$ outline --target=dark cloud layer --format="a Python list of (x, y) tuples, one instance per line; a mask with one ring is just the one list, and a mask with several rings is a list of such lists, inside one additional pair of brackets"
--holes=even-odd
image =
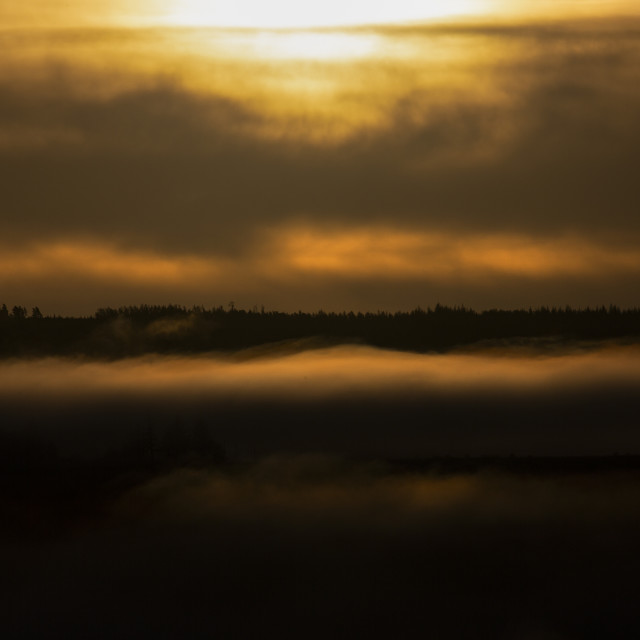
[[(357, 79), (346, 106), (323, 124), (304, 108), (286, 117), (270, 106), (279, 89), (271, 87), (263, 100), (251, 87), (259, 86), (262, 63), (246, 62), (229, 71), (229, 62), (211, 53), (212, 88), (189, 86), (187, 70), (196, 65), (175, 54), (165, 72), (160, 64), (143, 67), (154, 42), (172, 42), (171, 32), (140, 32), (141, 69), (127, 69), (121, 60), (109, 62), (113, 51), (135, 49), (136, 35), (96, 32), (96, 45), (105, 45), (105, 60), (86, 69), (73, 62), (75, 51), (85, 51), (86, 41), (77, 34), (34, 42), (59, 61), (51, 65), (41, 52), (21, 58), (16, 52), (27, 45), (17, 36), (4, 36), (3, 47), (11, 54), (9, 70), (0, 87), (0, 178), (2, 190), (2, 231), (4, 242), (25, 249), (36, 241), (97, 239), (164, 253), (224, 256), (240, 263), (264, 244), (266, 231), (303, 223), (310, 226), (365, 227), (374, 223), (416, 232), (443, 230), (453, 233), (516, 233), (544, 239), (569, 234), (605, 243), (614, 254), (619, 244), (632, 248), (639, 233), (635, 182), (640, 138), (637, 25), (587, 22), (574, 26), (379, 31), (392, 44), (407, 38), (423, 47), (424, 63), (415, 58), (395, 68), (392, 58), (362, 62), (349, 71)], [(603, 270), (603, 291), (612, 290), (608, 300), (581, 299), (583, 303), (632, 302), (638, 273), (635, 268), (614, 277)], [(354, 120), (380, 102), (370, 125), (354, 126), (350, 134), (334, 137), (329, 128), (348, 116)], [(561, 273), (555, 287), (547, 287), (553, 300), (597, 285), (586, 279), (563, 283)], [(348, 285), (327, 281), (315, 283), (317, 289), (337, 287), (336, 305), (349, 298)], [(266, 299), (281, 304), (304, 293), (299, 287), (279, 295), (273, 286)], [(503, 278), (504, 302), (526, 284), (519, 278), (512, 288)], [(444, 62), (429, 61), (429, 51), (448, 46)], [(298, 108), (296, 95), (284, 96), (283, 109)], [(467, 52), (471, 60), (446, 59), (449, 51)], [(303, 68), (291, 71), (298, 82), (309, 80)], [(323, 73), (322, 63), (309, 63), (308, 73)], [(470, 289), (459, 282), (462, 301), (469, 301)], [(375, 294), (362, 298), (365, 306), (374, 304)], [(544, 302), (538, 286), (533, 303)], [(189, 41), (184, 32), (176, 32), (182, 44)], [(429, 288), (430, 296), (439, 297), (438, 287)], [(497, 300), (481, 292), (475, 299)], [(359, 283), (375, 290), (375, 281)], [(356, 295), (351, 306), (363, 305)], [(392, 84), (395, 72), (403, 81)], [(375, 89), (365, 89), (370, 78)], [(415, 299), (415, 287), (406, 295)]]
[[(636, 87), (639, 52), (636, 35), (565, 33), (544, 40), (546, 47), (524, 60), (511, 60), (479, 69), (486, 75), (499, 74), (498, 88), (510, 96), (501, 104), (483, 104), (468, 87), (464, 95), (431, 108), (429, 95), (409, 92), (401, 96), (390, 114), (393, 128), (322, 148), (305, 142), (260, 141), (242, 133), (243, 127), (265, 117), (250, 106), (223, 97), (199, 96), (169, 85), (122, 93), (107, 100), (73, 95), (74, 73), (60, 81), (35, 84), (25, 92), (5, 82), (0, 117), (6, 132), (44, 129), (41, 148), (29, 148), (28, 140), (15, 142), (20, 149), (3, 149), (4, 225), (9, 231), (36, 227), (55, 233), (107, 233), (194, 248), (207, 230), (207, 243), (226, 245), (252, 224), (272, 225), (303, 214), (347, 222), (393, 219), (426, 226), (457, 225), (484, 229), (537, 230), (622, 228), (636, 232), (634, 181), (639, 135), (636, 115), (640, 100)], [(77, 143), (47, 142), (46, 129), (74, 132)], [(427, 108), (427, 122), (411, 122), (406, 114)], [(507, 128), (514, 130), (507, 143), (496, 140), (498, 131)], [(490, 157), (473, 158), (479, 148)]]

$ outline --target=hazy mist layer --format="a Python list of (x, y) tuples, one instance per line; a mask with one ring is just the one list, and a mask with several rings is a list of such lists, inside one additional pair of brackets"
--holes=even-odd
[(379, 457), (412, 457), (440, 455), (549, 455), (639, 453), (640, 445), (637, 417), (640, 406), (640, 352), (637, 346), (614, 345), (607, 347), (586, 346), (570, 351), (548, 347), (546, 351), (509, 347), (441, 355), (389, 352), (361, 347), (343, 347), (285, 354), (263, 348), (229, 357), (150, 357), (109, 362), (51, 359), (6, 361), (0, 364), (0, 401), (6, 429), (55, 441), (64, 450), (91, 454), (132, 442), (142, 430), (155, 429), (159, 434), (175, 423), (187, 428), (203, 422), (232, 456), (253, 456), (285, 451), (321, 451)]

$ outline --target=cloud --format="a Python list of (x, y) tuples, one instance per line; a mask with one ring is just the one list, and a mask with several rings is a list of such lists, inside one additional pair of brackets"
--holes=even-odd
[[(390, 29), (373, 30), (383, 54), (356, 61), (277, 62), (240, 56), (241, 47), (227, 51), (218, 31), (95, 32), (93, 40), (84, 32), (11, 36), (4, 40), (8, 69), (0, 88), (0, 160), (5, 254), (25, 266), (25, 247), (82, 287), (98, 279), (108, 305), (165, 295), (189, 304), (212, 280), (211, 295), (258, 304), (373, 308), (442, 301), (480, 305), (633, 303), (638, 270), (633, 246), (640, 229), (635, 204), (635, 173), (640, 137), (637, 26), (632, 20), (624, 24), (586, 22), (577, 28), (568, 25)], [(38, 284), (34, 259), (22, 278), (15, 268), (5, 296)], [(80, 277), (75, 266), (90, 245), (99, 259)]]
[[(160, 224), (182, 205), (181, 214), (196, 224), (209, 214), (226, 228), (237, 217), (252, 222), (306, 213), (324, 217), (396, 217), (481, 226), (597, 226), (605, 206), (617, 220), (631, 226), (629, 184), (638, 133), (634, 115), (639, 97), (634, 80), (639, 51), (633, 36), (544, 30), (535, 35), (515, 29), (514, 33), (445, 35), (425, 31), (421, 47), (408, 60), (354, 65), (311, 64), (314, 76), (328, 82), (326, 92), (307, 91), (307, 76), (296, 66), (263, 63), (222, 60), (214, 80), (205, 90), (206, 66), (195, 56), (162, 56), (163, 67), (176, 70), (168, 76), (154, 59), (155, 51), (142, 39), (143, 62), (128, 70), (119, 57), (111, 64), (143, 86), (134, 90), (108, 68), (90, 70), (105, 76), (105, 87), (115, 84), (115, 94), (105, 98), (88, 71), (77, 73), (68, 58), (53, 82), (34, 80), (28, 90), (4, 85), (2, 118), (13, 149), (21, 131), (28, 149), (48, 126), (52, 145), (27, 156), (30, 181), (39, 186), (37, 203), (23, 197), (20, 212), (34, 217), (45, 204), (56, 212), (56, 222), (64, 224), (64, 209), (75, 209), (74, 222), (97, 210), (96, 217), (126, 215), (132, 234), (142, 208), (154, 211)], [(25, 185), (27, 168), (5, 150), (7, 187)], [(426, 54), (444, 44), (454, 66), (452, 71)], [(475, 60), (462, 58), (460, 52), (477, 46), (489, 52)], [(328, 146), (316, 142), (331, 139), (333, 127), (352, 135), (341, 135)], [(109, 35), (107, 51), (118, 50), (119, 40)], [(77, 177), (73, 183), (64, 181), (64, 166)], [(89, 185), (102, 201), (87, 194), (77, 202)], [(158, 36), (169, 52), (173, 41)], [(71, 143), (59, 145), (64, 131)], [(53, 157), (61, 168), (51, 173)], [(128, 41), (122, 47), (135, 50), (135, 44)], [(136, 201), (127, 196), (135, 187)], [(106, 180), (113, 187), (104, 194)]]
[(4, 251), (2, 266), (6, 277), (13, 279), (26, 280), (51, 278), (56, 279), (79, 276), (89, 281), (101, 282), (105, 280), (126, 283), (133, 285), (157, 286), (162, 283), (181, 286), (193, 279), (204, 280), (221, 276), (224, 267), (213, 260), (190, 256), (168, 257), (143, 252), (121, 251), (110, 247), (89, 242), (90, 243), (58, 243), (29, 247), (19, 252)]
[[(637, 273), (640, 269), (640, 257), (631, 245), (624, 252), (618, 247), (608, 247), (575, 238), (553, 238), (524, 235), (478, 235), (459, 233), (404, 231), (374, 227), (341, 230), (305, 229), (280, 230), (274, 234), (276, 249), (273, 253), (279, 256), (288, 272), (314, 273), (349, 278), (415, 279), (456, 283), (467, 281), (483, 282), (490, 278), (503, 276), (533, 278), (591, 277), (598, 278), (617, 272)], [(267, 263), (277, 264), (276, 256)]]
[[(500, 289), (523, 287), (539, 296), (564, 289), (574, 283), (588, 282), (592, 290), (588, 304), (609, 303), (592, 295), (598, 288), (611, 292), (617, 283), (640, 281), (640, 257), (630, 239), (599, 242), (587, 237), (558, 237), (506, 234), (449, 233), (418, 228), (378, 227), (316, 227), (297, 225), (262, 231), (256, 228), (234, 253), (214, 250), (187, 253), (163, 252), (121, 244), (110, 244), (93, 239), (55, 240), (19, 246), (0, 245), (0, 282), (7, 300), (23, 301), (25, 294), (46, 312), (77, 306), (76, 296), (83, 301), (83, 314), (107, 304), (120, 305), (125, 298), (137, 303), (150, 298), (159, 302), (175, 299), (189, 306), (195, 300), (227, 301), (241, 296), (242, 304), (253, 306), (279, 292), (286, 308), (286, 296), (295, 298), (295, 308), (339, 308), (322, 289), (358, 287), (388, 288), (407, 283), (417, 290), (425, 286), (462, 295), (473, 291), (488, 300)], [(58, 289), (61, 282), (68, 284), (65, 292)], [(121, 297), (111, 301), (112, 290)], [(522, 304), (532, 304), (531, 300), (523, 299)], [(412, 306), (424, 299), (423, 293)]]

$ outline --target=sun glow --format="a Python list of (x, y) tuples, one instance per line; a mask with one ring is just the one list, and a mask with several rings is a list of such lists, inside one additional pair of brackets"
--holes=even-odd
[(479, 0), (397, 0), (393, 3), (375, 2), (368, 0), (325, 0), (321, 2), (300, 2), (296, 0), (238, 0), (212, 3), (208, 0), (180, 0), (171, 2), (167, 15), (167, 21), (175, 25), (263, 28), (306, 28), (417, 21), (453, 16), (473, 12), (483, 8), (487, 1)]
[(262, 58), (277, 59), (313, 59), (324, 60), (366, 57), (376, 50), (377, 39), (375, 36), (348, 34), (335, 32), (299, 31), (280, 33), (266, 31), (258, 34), (250, 40), (250, 49), (253, 54)]

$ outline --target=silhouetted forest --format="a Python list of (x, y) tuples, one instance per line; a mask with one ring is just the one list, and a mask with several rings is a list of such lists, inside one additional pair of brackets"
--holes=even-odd
[(532, 309), (475, 311), (464, 306), (454, 307), (417, 308), (409, 312), (344, 312), (286, 313), (274, 311), (237, 309), (231, 302), (228, 307), (203, 308), (172, 305), (153, 306), (147, 305), (100, 309), (91, 317), (44, 316), (37, 306), (29, 313), (25, 307), (16, 306), (10, 311), (5, 304), (0, 309), (0, 355), (9, 356), (35, 355), (87, 355), (97, 357), (121, 357), (152, 353), (193, 353), (217, 350), (235, 350), (286, 341), (305, 340), (305, 347), (313, 347), (315, 338), (318, 345), (355, 343), (385, 348), (418, 351), (444, 350), (481, 341), (551, 338), (564, 341), (581, 340), (597, 340), (640, 336), (640, 308), (622, 309), (616, 306), (580, 309), (543, 307)]

